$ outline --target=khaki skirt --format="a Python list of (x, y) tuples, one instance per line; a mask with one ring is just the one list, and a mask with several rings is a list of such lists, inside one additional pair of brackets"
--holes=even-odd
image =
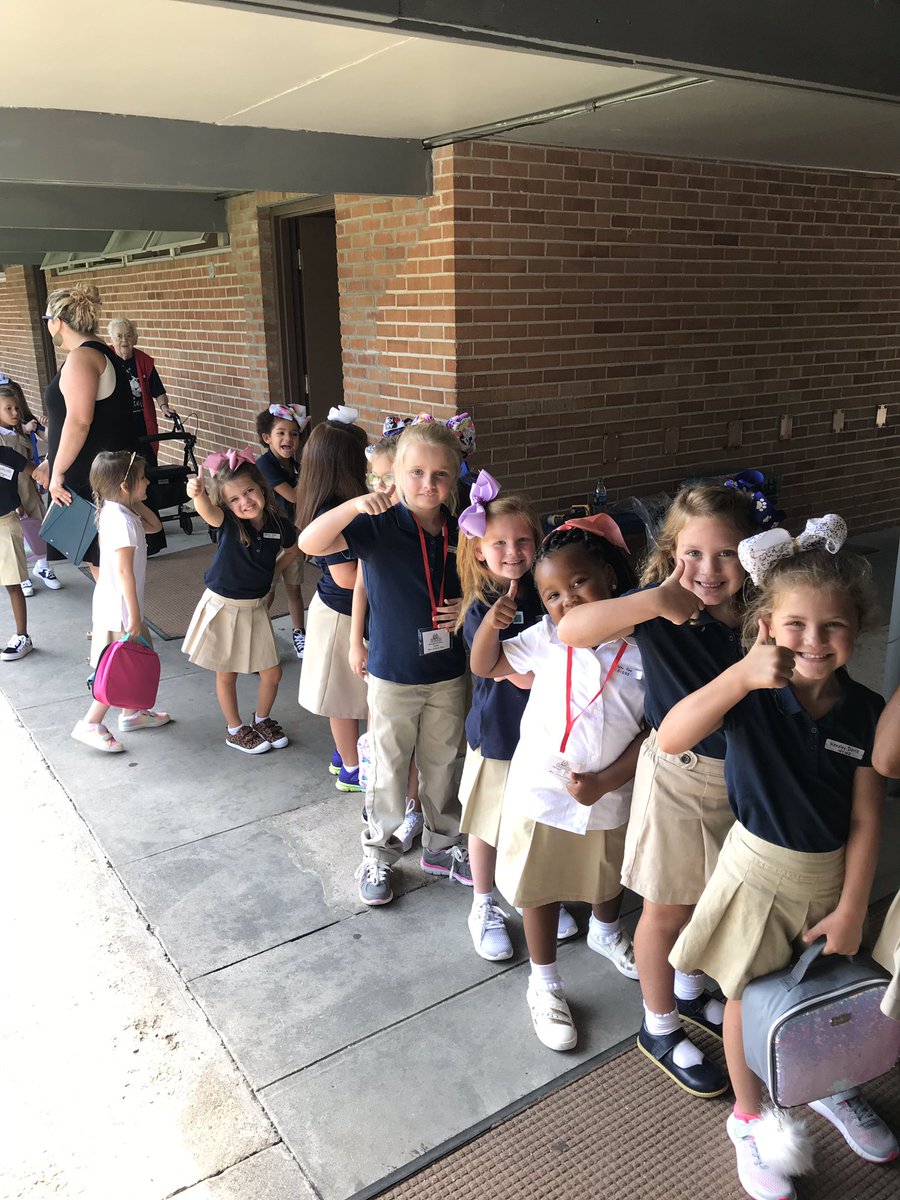
[(882, 929), (873, 951), (873, 958), (894, 976), (881, 1006), (883, 1013), (895, 1020), (900, 1021), (900, 893), (897, 894), (889, 910)]
[(284, 569), (282, 573), (282, 578), (285, 584), (300, 586), (303, 581), (306, 562), (304, 554), (297, 554)]
[(787, 966), (803, 945), (798, 940), (801, 934), (834, 910), (840, 898), (844, 876), (845, 848), (823, 853), (803, 853), (780, 847), (758, 838), (736, 822), (726, 838), (715, 871), (690, 920), (681, 933), (669, 958), (675, 968), (687, 972), (702, 970), (716, 979), (727, 998), (739, 999), (748, 981)]
[(510, 904), (517, 907), (535, 907), (558, 901), (578, 901), (599, 905), (621, 893), (620, 873), (624, 848), (626, 825), (610, 830), (590, 830), (583, 835), (541, 823), (510, 809), (507, 803), (500, 827), (496, 871), (496, 885)]
[(652, 731), (641, 748), (634, 781), (623, 868), (622, 882), (639, 895), (657, 904), (693, 905), (698, 901), (716, 865), (718, 853), (735, 819), (728, 802), (724, 776), (724, 761), (688, 752), (675, 756), (658, 750), (656, 731)]
[(9, 586), (17, 585), (28, 578), (28, 574), (23, 532), (18, 518), (14, 511), (0, 517), (0, 585)]
[(234, 599), (223, 597), (207, 589), (203, 594), (191, 619), (182, 648), (192, 663), (213, 671), (249, 674), (269, 669), (277, 665), (279, 660), (265, 596), (253, 599)]
[(459, 787), (459, 797), (462, 807), (461, 832), (473, 835), (494, 848), (498, 845), (502, 803), (510, 764), (508, 760), (499, 760), (483, 757), (479, 750), (467, 746), (466, 755)]
[[(116, 630), (100, 629), (95, 626), (92, 631), (91, 637), (90, 666), (97, 667), (101, 655), (106, 646), (120, 640), (124, 637), (124, 630), (120, 629)], [(141, 635), (152, 648), (153, 644), (151, 632), (146, 622), (141, 623)]]
[(309, 607), (307, 620), (306, 641), (298, 695), (299, 704), (310, 712), (330, 718), (365, 720), (368, 712), (367, 683), (354, 674), (349, 665), (350, 627), (351, 617), (331, 610), (316, 593)]

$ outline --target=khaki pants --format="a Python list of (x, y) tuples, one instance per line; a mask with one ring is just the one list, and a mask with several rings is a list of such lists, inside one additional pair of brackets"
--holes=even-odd
[(422, 786), (420, 796), (424, 819), (423, 847), (433, 850), (442, 850), (459, 842), (460, 805), (454, 788), (454, 770), (464, 718), (465, 677), (427, 685), (407, 685), (385, 681), (369, 675), (368, 693), (373, 762), (366, 799), (368, 826), (361, 836), (364, 853), (391, 864), (401, 855), (400, 845), (391, 837), (405, 818), (407, 779), (410, 759), (415, 749)]

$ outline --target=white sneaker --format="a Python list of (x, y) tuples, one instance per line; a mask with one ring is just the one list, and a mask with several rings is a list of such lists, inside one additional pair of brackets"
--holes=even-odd
[(587, 943), (589, 948), (609, 959), (621, 974), (630, 979), (637, 980), (639, 976), (635, 961), (631, 937), (621, 928), (612, 940), (604, 942), (595, 924), (591, 922), (587, 936)]
[(394, 838), (401, 843), (404, 854), (411, 849), (414, 839), (422, 833), (424, 826), (423, 812), (414, 810), (415, 801), (409, 798), (407, 801), (405, 818), (394, 834)]
[(566, 941), (579, 935), (579, 929), (577, 924), (570, 912), (561, 903), (559, 913), (557, 935), (557, 941)]
[(36, 565), (32, 570), (32, 575), (43, 583), (49, 590), (58, 590), (63, 586), (49, 565), (43, 568), (38, 568)]
[(71, 737), (92, 748), (108, 753), (117, 753), (124, 752), (125, 746), (115, 738), (105, 725), (100, 725), (92, 729), (83, 721), (79, 721), (72, 730)]
[(468, 917), (468, 926), (476, 952), (483, 958), (489, 961), (500, 961), (513, 957), (513, 949), (505, 924), (505, 914), (502, 909), (490, 900), (486, 900), (477, 906), (473, 906)]
[(15, 634), (9, 641), (4, 649), (0, 653), (0, 660), (5, 661), (15, 661), (24, 657), (32, 651), (33, 645), (31, 638), (26, 635)]
[(530, 978), (526, 996), (530, 1011), (535, 1032), (539, 1040), (548, 1048), (558, 1051), (573, 1049), (577, 1043), (577, 1034), (572, 1015), (561, 988), (549, 988)]
[(738, 1177), (744, 1190), (754, 1200), (796, 1200), (796, 1191), (788, 1176), (777, 1171), (769, 1165), (757, 1145), (756, 1134), (763, 1122), (759, 1119), (748, 1122), (738, 1120), (733, 1113), (728, 1116), (726, 1124), (727, 1132), (736, 1149)]
[(31, 598), (34, 594), (34, 590), (33, 585), (30, 579), (26, 579), (21, 582), (20, 586), (23, 594), (26, 598)]

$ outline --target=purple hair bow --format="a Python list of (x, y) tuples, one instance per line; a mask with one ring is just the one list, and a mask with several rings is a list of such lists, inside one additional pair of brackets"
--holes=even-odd
[(470, 491), (470, 505), (461, 512), (458, 519), (459, 527), (468, 539), (484, 536), (487, 522), (487, 513), (484, 505), (496, 498), (501, 489), (497, 481), (485, 470), (481, 469)]
[(212, 453), (204, 460), (202, 466), (213, 475), (226, 463), (232, 472), (236, 471), (241, 462), (255, 465), (256, 459), (252, 449), (246, 447), (242, 450), (230, 449)]

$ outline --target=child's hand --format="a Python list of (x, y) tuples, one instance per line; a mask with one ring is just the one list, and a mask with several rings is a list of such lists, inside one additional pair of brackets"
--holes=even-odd
[(17, 517), (21, 518), (25, 516), (25, 512), (24, 508), (20, 506), (20, 507), (16, 508), (15, 513)]
[(191, 498), (195, 498), (199, 495), (207, 496), (206, 481), (204, 475), (204, 469), (201, 464), (198, 468), (198, 473), (196, 477), (192, 477), (187, 480), (186, 487), (187, 495)]
[(749, 690), (782, 688), (790, 682), (793, 674), (795, 655), (789, 649), (775, 645), (772, 640), (768, 623), (760, 618), (758, 638), (741, 663), (741, 669)]
[(513, 623), (517, 610), (515, 600), (517, 592), (518, 580), (511, 580), (507, 594), (502, 595), (488, 611), (485, 618), (490, 626), (498, 630), (506, 629)]
[(674, 624), (680, 625), (697, 618), (703, 607), (703, 602), (680, 583), (685, 569), (684, 560), (679, 560), (671, 574), (657, 589), (657, 596), (660, 616)]
[(604, 795), (605, 791), (602, 781), (601, 773), (582, 773), (570, 772), (567, 787), (568, 792), (580, 805), (591, 806), (595, 803)]
[(369, 515), (379, 515), (389, 510), (396, 503), (394, 484), (383, 492), (373, 492), (356, 498), (354, 505), (358, 513)]
[(858, 951), (862, 939), (863, 923), (863, 915), (848, 914), (839, 908), (818, 922), (803, 935), (803, 941), (808, 944), (823, 936), (827, 939), (823, 954), (827, 955), (834, 954), (852, 955)]
[(30, 435), (36, 429), (38, 424), (36, 419), (33, 419), (22, 425), (23, 432)]
[(142, 627), (140, 617), (136, 619), (129, 614), (129, 618), (124, 629), (125, 633), (134, 638), (142, 636)]
[(447, 628), (452, 630), (455, 626), (458, 618), (461, 605), (461, 598), (445, 601), (445, 605), (436, 607), (436, 613), (434, 623), (434, 627), (437, 629)]
[(362, 644), (358, 645), (351, 645), (348, 658), (351, 670), (361, 679), (365, 680), (367, 677), (367, 648)]

